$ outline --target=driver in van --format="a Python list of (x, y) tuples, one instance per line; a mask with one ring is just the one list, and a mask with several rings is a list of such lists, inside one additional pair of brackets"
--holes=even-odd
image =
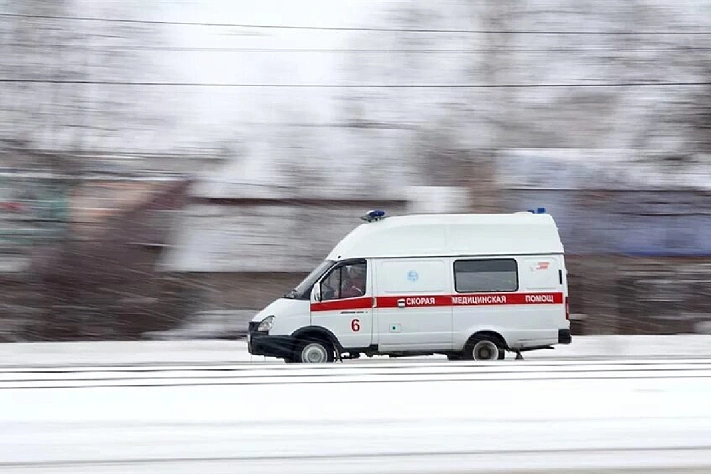
[(365, 278), (365, 268), (361, 265), (355, 265), (348, 267), (342, 285), (341, 298), (350, 298), (362, 296), (365, 294), (366, 279)]

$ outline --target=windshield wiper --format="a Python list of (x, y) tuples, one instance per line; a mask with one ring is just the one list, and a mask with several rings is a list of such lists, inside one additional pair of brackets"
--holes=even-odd
[(284, 295), (283, 296), (284, 298), (295, 299), (297, 293), (296, 289), (293, 289)]

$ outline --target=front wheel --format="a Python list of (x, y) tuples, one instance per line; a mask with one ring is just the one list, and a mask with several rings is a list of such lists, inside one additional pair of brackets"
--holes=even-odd
[(334, 350), (330, 343), (328, 343), (321, 341), (305, 341), (299, 345), (294, 362), (309, 363), (327, 363), (335, 361)]

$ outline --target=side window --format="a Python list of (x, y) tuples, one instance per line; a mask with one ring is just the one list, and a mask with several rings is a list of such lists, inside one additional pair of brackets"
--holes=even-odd
[(454, 270), (455, 290), (459, 293), (492, 292), (512, 292), (518, 290), (518, 273), (517, 262), (513, 259), (487, 259), (483, 260), (458, 260), (454, 262)]
[(335, 268), (331, 271), (327, 277), (322, 280), (321, 285), (321, 298), (323, 301), (357, 297), (365, 295), (366, 291), (367, 271), (367, 262), (357, 262), (342, 265)]

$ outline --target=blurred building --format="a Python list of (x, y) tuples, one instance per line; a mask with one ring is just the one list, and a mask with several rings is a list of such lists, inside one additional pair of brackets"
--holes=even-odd
[(362, 222), (359, 218), (372, 208), (384, 209), (391, 215), (413, 212), (463, 212), (467, 202), (465, 190), (454, 187), (418, 187), (388, 190), (369, 196), (357, 192), (357, 188), (346, 190), (313, 187), (297, 188), (243, 184), (226, 187), (208, 182), (199, 183), (193, 188), (190, 202), (175, 229), (173, 246), (164, 253), (160, 265), (161, 271), (188, 279), (203, 314), (221, 314), (225, 318), (238, 318), (244, 327), (252, 314), (291, 289), (322, 261), (340, 239)]
[[(3, 303), (0, 307), (0, 338), (34, 339), (72, 337), (137, 337), (147, 330), (171, 327), (180, 319), (188, 302), (175, 300), (184, 294), (179, 287), (156, 271), (156, 263), (163, 249), (169, 245), (175, 213), (183, 208), (190, 180), (183, 175), (172, 173), (69, 166), (77, 157), (16, 150), (2, 155), (7, 171), (0, 174), (2, 198), (0, 213), (0, 254)], [(91, 161), (96, 166), (101, 159)]]

